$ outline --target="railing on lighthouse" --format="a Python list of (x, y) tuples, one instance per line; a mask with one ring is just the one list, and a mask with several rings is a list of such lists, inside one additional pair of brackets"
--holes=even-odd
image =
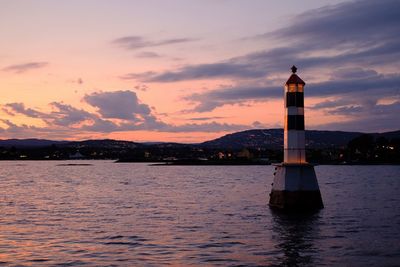
[(306, 163), (305, 146), (305, 133), (304, 110), (304, 90), (305, 82), (296, 74), (297, 68), (292, 65), (292, 74), (287, 81), (285, 85), (285, 95), (284, 99), (285, 103), (284, 135), (284, 164), (302, 164)]

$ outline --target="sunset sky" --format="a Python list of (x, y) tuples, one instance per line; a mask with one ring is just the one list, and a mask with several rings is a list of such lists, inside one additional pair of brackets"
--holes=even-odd
[(400, 0), (334, 1), (311, 0), (301, 1), (225, 0), (77, 0), (62, 1), (42, 0), (2, 0), (0, 4), (0, 138), (35, 138), (76, 140), (107, 138), (141, 141), (201, 142), (240, 130), (283, 127), (283, 86), (290, 74), (290, 68), (294, 63), (298, 68), (298, 75), (305, 81), (306, 129), (380, 132), (400, 129), (400, 14)]

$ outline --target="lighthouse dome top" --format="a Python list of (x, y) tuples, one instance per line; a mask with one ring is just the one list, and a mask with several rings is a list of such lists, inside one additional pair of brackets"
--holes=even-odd
[(297, 73), (297, 68), (293, 65), (291, 69), (292, 70), (292, 74), (289, 78), (286, 83), (286, 85), (291, 84), (300, 84), (305, 85), (305, 83), (298, 75), (297, 77), (296, 71)]

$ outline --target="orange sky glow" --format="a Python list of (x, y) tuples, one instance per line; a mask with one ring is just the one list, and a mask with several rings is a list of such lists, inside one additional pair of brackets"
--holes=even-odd
[[(235, 131), (264, 128), (281, 128), (283, 120), (283, 85), (290, 74), (290, 67), (294, 64), (299, 68), (298, 75), (305, 81), (306, 129), (317, 129), (375, 132), (396, 130), (391, 117), (400, 107), (398, 62), (391, 59), (400, 49), (392, 49), (387, 55), (380, 52), (393, 41), (391, 29), (382, 21), (375, 26), (386, 30), (373, 34), (347, 12), (359, 2), (339, 1), (306, 1), (300, 5), (297, 1), (272, 2), (255, 0), (250, 6), (246, 1), (196, 1), (189, 3), (179, 0), (167, 1), (66, 1), (62, 3), (47, 0), (31, 2), (17, 0), (0, 2), (0, 29), (2, 36), (0, 55), (0, 138), (38, 138), (60, 140), (102, 139), (107, 138), (137, 141), (165, 141), (191, 143), (209, 140)], [(364, 13), (380, 11), (371, 4), (359, 9), (361, 21)]]

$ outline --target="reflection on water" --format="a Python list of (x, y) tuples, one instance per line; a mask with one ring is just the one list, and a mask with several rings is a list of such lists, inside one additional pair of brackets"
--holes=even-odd
[(283, 252), (283, 255), (279, 255), (275, 260), (282, 266), (310, 266), (314, 265), (313, 259), (318, 253), (314, 240), (319, 239), (319, 232), (318, 227), (320, 218), (318, 213), (308, 214), (303, 214), (293, 213), (287, 214), (273, 210), (272, 211), (272, 221), (273, 225), (272, 229), (274, 233), (273, 238), (276, 244), (277, 249)]
[(0, 265), (11, 266), (161, 266), (165, 265), (188, 266), (397, 266), (400, 260), (400, 166), (317, 166), (316, 170), (325, 206), (319, 213), (305, 216), (292, 214), (287, 215), (271, 211), (267, 205), (273, 171), (272, 166), (162, 166), (152, 167), (145, 164), (116, 164), (110, 161), (25, 162), (0, 162), (0, 189)]

